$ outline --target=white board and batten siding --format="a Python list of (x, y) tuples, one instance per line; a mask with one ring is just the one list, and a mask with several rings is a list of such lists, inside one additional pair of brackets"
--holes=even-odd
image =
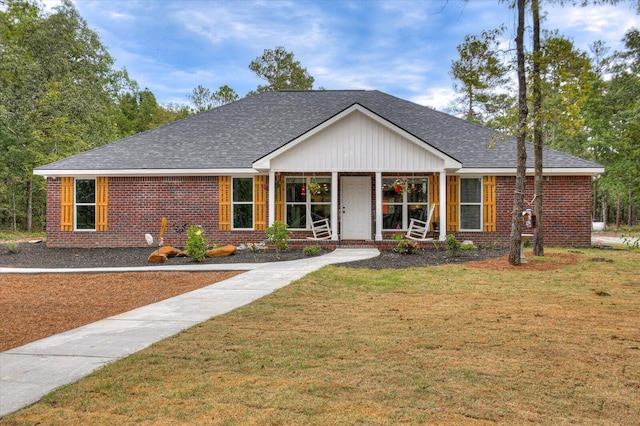
[(284, 172), (308, 171), (323, 172), (339, 171), (356, 172), (374, 171), (389, 172), (410, 172), (414, 171), (429, 172), (442, 171), (445, 167), (445, 158), (423, 142), (411, 139), (411, 135), (403, 135), (400, 129), (369, 116), (359, 110), (355, 110), (320, 130), (300, 139), (289, 148), (282, 151), (269, 160), (271, 171)]

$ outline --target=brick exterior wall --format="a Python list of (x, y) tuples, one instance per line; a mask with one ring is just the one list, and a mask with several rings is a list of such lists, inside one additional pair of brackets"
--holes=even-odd
[(217, 177), (208, 177), (109, 177), (108, 232), (61, 232), (60, 227), (60, 179), (47, 178), (47, 246), (54, 247), (146, 247), (145, 234), (149, 233), (157, 239), (160, 229), (162, 217), (167, 217), (168, 225), (164, 240), (183, 247), (186, 237), (186, 231), (180, 234), (176, 232), (176, 226), (197, 224), (202, 225), (208, 234), (218, 227), (218, 188)]
[[(591, 215), (590, 208), (591, 178), (587, 176), (549, 176), (544, 182), (544, 245), (550, 246), (591, 247)], [(471, 240), (477, 244), (507, 246), (510, 237), (511, 227), (511, 219), (515, 189), (515, 177), (505, 176), (498, 176), (496, 184), (497, 212), (497, 231), (493, 233), (455, 233), (459, 240)], [(532, 200), (534, 195), (534, 186), (533, 177), (527, 177), (524, 197), (525, 201), (524, 208), (534, 208), (527, 203)], [(523, 233), (533, 233), (533, 229), (523, 227)]]
[[(186, 240), (186, 232), (178, 233), (175, 229), (183, 224), (189, 225), (196, 224), (203, 225), (209, 242), (223, 245), (262, 241), (264, 237), (264, 231), (219, 231), (218, 218), (218, 178), (214, 176), (199, 177), (109, 177), (108, 232), (61, 232), (60, 227), (60, 204), (61, 180), (57, 178), (47, 178), (47, 246), (52, 247), (142, 247), (147, 245), (144, 237), (147, 232), (157, 238), (162, 217), (166, 217), (169, 225), (165, 235), (165, 243), (183, 247)], [(545, 208), (545, 246), (590, 247), (591, 224), (590, 205), (590, 176), (551, 176), (545, 182), (544, 204)], [(497, 205), (497, 232), (455, 233), (459, 240), (471, 240), (477, 244), (507, 246), (509, 237), (513, 200), (515, 188), (515, 177), (498, 177), (496, 185)], [(296, 231), (291, 235), (293, 247), (310, 244), (305, 238), (311, 233)], [(533, 178), (528, 178), (524, 199), (529, 202), (533, 197)], [(375, 209), (375, 178), (372, 174), (372, 209)], [(378, 245), (388, 247), (396, 244), (388, 241)], [(335, 242), (325, 241), (321, 245), (334, 246)], [(384, 237), (389, 239), (394, 232), (384, 232)], [(347, 242), (356, 246), (359, 242)], [(425, 247), (433, 246), (424, 242)]]

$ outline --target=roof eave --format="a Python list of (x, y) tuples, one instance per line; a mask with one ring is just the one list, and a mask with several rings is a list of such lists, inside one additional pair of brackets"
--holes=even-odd
[[(550, 167), (548, 168), (543, 168), (543, 176), (597, 176), (605, 172), (605, 167), (586, 167), (582, 168), (576, 167)], [(517, 172), (516, 168), (462, 168), (455, 173), (458, 175), (485, 175), (508, 176), (514, 176)], [(534, 168), (526, 168), (526, 174), (532, 176), (536, 173)]]
[(225, 168), (223, 169), (85, 169), (71, 170), (67, 169), (63, 170), (57, 169), (34, 169), (34, 175), (46, 177), (63, 177), (67, 176), (82, 177), (104, 176), (108, 177), (127, 176), (213, 176), (236, 175), (255, 175), (259, 174), (258, 170), (251, 168)]

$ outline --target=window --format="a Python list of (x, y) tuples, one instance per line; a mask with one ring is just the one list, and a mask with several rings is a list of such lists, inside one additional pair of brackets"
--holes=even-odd
[(253, 178), (234, 178), (232, 180), (232, 229), (253, 229)]
[(387, 230), (408, 229), (409, 221), (413, 218), (426, 221), (428, 217), (429, 203), (429, 186), (427, 177), (416, 177), (406, 178), (407, 184), (407, 191), (404, 193), (395, 191), (391, 184), (397, 178), (387, 177), (383, 177), (383, 229)]
[(310, 212), (311, 219), (314, 221), (324, 218), (331, 218), (331, 178), (308, 178), (294, 177), (292, 178), (286, 178), (285, 196), (286, 214), (286, 222), (289, 228), (296, 229), (309, 229), (307, 222), (307, 212)]
[(95, 179), (75, 179), (75, 230), (96, 230), (96, 183)]
[(460, 178), (460, 229), (464, 231), (482, 231), (482, 178)]

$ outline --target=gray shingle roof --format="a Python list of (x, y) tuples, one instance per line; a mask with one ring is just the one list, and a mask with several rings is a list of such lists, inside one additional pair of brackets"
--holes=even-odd
[[(112, 170), (135, 169), (206, 169), (251, 168), (253, 162), (302, 135), (344, 110), (357, 103), (462, 163), (464, 168), (516, 168), (515, 140), (505, 139), (493, 130), (378, 91), (284, 91), (258, 94), (110, 144), (38, 168), (35, 170)], [(599, 165), (547, 148), (544, 155), (545, 168), (593, 168)], [(530, 149), (528, 166), (533, 168), (533, 155)], [(494, 140), (499, 140), (492, 149), (488, 147)]]

